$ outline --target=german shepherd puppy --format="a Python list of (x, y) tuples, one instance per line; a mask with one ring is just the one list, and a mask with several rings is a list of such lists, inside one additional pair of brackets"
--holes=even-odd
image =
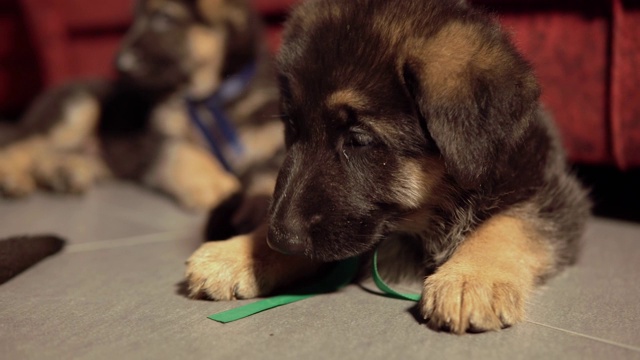
[[(116, 59), (117, 79), (111, 82), (84, 82), (61, 87), (44, 94), (28, 112), (12, 138), (6, 139), (0, 152), (0, 194), (11, 197), (27, 195), (39, 186), (62, 192), (82, 193), (99, 179), (109, 175), (135, 180), (173, 196), (185, 207), (204, 210), (212, 208), (240, 189), (243, 181), (250, 191), (271, 194), (275, 181), (265, 183), (254, 176), (245, 176), (255, 163), (268, 163), (283, 146), (282, 124), (274, 116), (278, 110), (278, 93), (271, 63), (262, 38), (260, 21), (246, 0), (139, 0), (135, 10), (135, 19), (123, 42)], [(205, 127), (210, 125), (205, 120), (213, 121), (210, 113), (203, 111), (212, 96), (233, 79), (239, 82), (220, 106), (237, 129), (237, 141), (244, 149), (226, 164), (214, 157), (204, 145), (202, 137), (190, 121), (190, 112), (201, 113)]]
[(370, 254), (377, 246), (388, 277), (414, 275), (424, 278), (419, 309), (430, 327), (458, 333), (495, 330), (523, 321), (526, 303), (535, 286), (575, 261), (580, 238), (591, 208), (585, 192), (568, 170), (559, 140), (539, 101), (540, 88), (529, 64), (523, 59), (497, 24), (484, 13), (455, 0), (317, 0), (304, 3), (294, 11), (286, 28), (285, 41), (278, 60), (287, 153), (277, 180), (268, 226), (226, 242), (205, 244), (188, 260), (187, 277), (192, 296), (222, 300), (259, 296), (323, 269), (321, 263)]

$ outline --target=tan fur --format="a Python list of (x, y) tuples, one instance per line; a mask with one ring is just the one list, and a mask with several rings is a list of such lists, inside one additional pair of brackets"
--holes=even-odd
[(88, 94), (79, 94), (69, 100), (64, 109), (63, 115), (58, 123), (51, 129), (48, 137), (50, 144), (54, 149), (61, 150), (76, 150), (80, 149), (87, 144), (97, 125), (100, 113), (100, 106), (98, 100)]
[(218, 29), (213, 29), (209, 27), (200, 25), (190, 27), (187, 37), (190, 56), (194, 70), (192, 73), (191, 83), (188, 91), (191, 96), (195, 98), (200, 98), (212, 93), (219, 85), (221, 80), (220, 75), (223, 64), (223, 56), (219, 55), (224, 53), (226, 38), (226, 34)]
[(36, 160), (33, 167), (33, 174), (36, 181), (42, 187), (59, 192), (72, 193), (77, 194), (86, 192), (94, 183), (109, 176), (109, 171), (107, 167), (99, 157), (84, 154), (50, 151), (39, 156)]
[(260, 174), (254, 177), (251, 182), (246, 189), (246, 193), (248, 196), (263, 195), (267, 196), (271, 199), (276, 183), (276, 177), (272, 176), (272, 174), (269, 173), (265, 174)]
[(151, 122), (154, 129), (163, 135), (172, 138), (188, 138), (193, 132), (189, 118), (189, 116), (183, 103), (182, 99), (172, 99), (160, 105), (154, 109), (151, 118)]
[(230, 21), (237, 29), (243, 29), (247, 27), (247, 17), (243, 10), (243, 9), (235, 7), (229, 4), (224, 0), (198, 0), (197, 5), (200, 11), (210, 23), (218, 23), (222, 21)]
[(407, 161), (401, 165), (401, 170), (395, 175), (394, 190), (391, 195), (396, 199), (400, 199), (408, 209), (416, 209), (432, 199), (432, 194), (435, 187), (440, 182), (444, 172), (444, 164), (440, 159), (428, 157), (420, 160)]
[(266, 161), (274, 156), (277, 151), (281, 148), (284, 141), (284, 130), (282, 122), (271, 122), (260, 125), (244, 127), (239, 135), (241, 143), (251, 145), (244, 148), (244, 153), (242, 159), (238, 163), (236, 167), (238, 172), (243, 172), (247, 167), (262, 161)]
[[(494, 70), (498, 71), (500, 67), (509, 65), (509, 60), (500, 48), (485, 45), (486, 41), (473, 24), (466, 24), (458, 22), (451, 22), (441, 29), (422, 46), (416, 47), (417, 50), (408, 51), (420, 59), (430, 59), (423, 63), (425, 67), (423, 74), (424, 78), (437, 92), (430, 92), (433, 101), (442, 98), (451, 98), (470, 91), (467, 72), (471, 66), (475, 70)], [(407, 43), (415, 46), (417, 41), (411, 41)]]
[(246, 119), (253, 115), (265, 105), (270, 102), (276, 102), (279, 98), (279, 93), (277, 87), (272, 89), (261, 89), (258, 91), (254, 91), (236, 103), (229, 113), (232, 118), (241, 119)]
[[(400, 132), (399, 131), (396, 125), (395, 127), (392, 119), (390, 122), (382, 121), (375, 121), (382, 119), (373, 119), (374, 121), (369, 121), (367, 124), (370, 128), (374, 130), (377, 135), (384, 139), (391, 139)], [(363, 120), (367, 120), (365, 117)]]
[(217, 300), (232, 300), (246, 298), (251, 298), (267, 294), (279, 287), (288, 285), (299, 279), (314, 274), (321, 265), (303, 257), (296, 257), (284, 255), (269, 248), (266, 242), (266, 224), (250, 234), (238, 236), (225, 241), (204, 243), (187, 261), (186, 277), (188, 284), (190, 297), (195, 298), (205, 297)]
[(81, 193), (88, 189), (92, 183), (107, 176), (108, 172), (104, 163), (97, 157), (93, 155), (82, 155), (77, 152), (91, 152), (100, 109), (98, 101), (88, 94), (77, 94), (65, 104), (59, 122), (50, 130), (46, 136), (35, 136), (11, 145), (0, 152), (0, 192), (7, 196), (23, 196), (32, 193), (37, 185), (61, 192)]
[(405, 22), (399, 21), (389, 21), (389, 18), (385, 16), (374, 16), (372, 19), (372, 26), (375, 31), (382, 36), (385, 37), (390, 45), (394, 45), (400, 43), (406, 39), (406, 29), (409, 25)]
[[(298, 10), (300, 13), (298, 17), (298, 21), (301, 28), (309, 28), (318, 18), (322, 19), (326, 19), (339, 18), (343, 12), (343, 8), (336, 6), (332, 6), (334, 7), (323, 9), (323, 12), (313, 11), (306, 11), (306, 13)], [(300, 14), (305, 14), (301, 17)]]
[(366, 110), (370, 103), (364, 96), (357, 91), (353, 89), (343, 89), (337, 91), (332, 94), (327, 98), (326, 103), (328, 108), (337, 108), (341, 106), (347, 105), (355, 109), (360, 110)]
[(46, 139), (40, 136), (36, 136), (20, 141), (0, 150), (0, 194), (11, 197), (18, 197), (25, 196), (31, 193), (35, 190), (36, 184), (31, 174), (31, 170), (35, 160), (46, 148)]
[(552, 252), (527, 229), (526, 223), (519, 219), (503, 215), (499, 215), (492, 218), (471, 234), (467, 238), (455, 251), (451, 258), (432, 275), (425, 280), (420, 309), (430, 326), (437, 328), (447, 327), (453, 332), (461, 334), (467, 331), (496, 330), (523, 321), (525, 316), (525, 305), (538, 277), (547, 272), (552, 263)]
[(161, 190), (175, 196), (183, 206), (196, 210), (205, 210), (213, 208), (226, 198), (239, 190), (240, 185), (237, 179), (226, 171), (208, 154), (206, 150), (190, 143), (176, 140), (177, 141), (167, 141), (163, 146), (151, 170), (145, 175), (143, 182), (150, 186)]
[(104, 178), (109, 176), (109, 171), (103, 161), (99, 157), (77, 153), (58, 152), (48, 147), (48, 151), (44, 151), (28, 159), (28, 153), (22, 151), (18, 157), (14, 157), (15, 163), (10, 161), (6, 154), (0, 155), (0, 193), (10, 197), (18, 197), (27, 195), (35, 191), (36, 185), (55, 191), (69, 193), (82, 193), (89, 189), (92, 184)]

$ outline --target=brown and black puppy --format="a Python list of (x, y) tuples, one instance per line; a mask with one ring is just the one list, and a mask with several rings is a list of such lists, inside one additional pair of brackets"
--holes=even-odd
[(287, 153), (277, 181), (268, 227), (223, 243), (206, 244), (189, 259), (187, 273), (192, 295), (223, 299), (258, 296), (319, 270), (322, 263), (368, 254), (379, 245), (382, 266), (387, 268), (387, 276), (415, 275), (425, 277), (419, 310), (431, 327), (448, 329), (455, 333), (500, 329), (524, 320), (526, 303), (535, 286), (576, 260), (576, 251), (591, 206), (583, 189), (569, 172), (554, 127), (540, 108), (538, 84), (528, 63), (521, 57), (499, 26), (483, 13), (455, 0), (318, 0), (306, 2), (295, 11), (289, 21), (279, 63)]
[[(98, 179), (110, 175), (135, 180), (173, 196), (184, 206), (195, 209), (210, 209), (232, 194), (238, 192), (243, 181), (250, 192), (270, 194), (275, 184), (247, 174), (258, 162), (262, 168), (277, 154), (283, 143), (282, 125), (276, 117), (278, 93), (271, 63), (262, 38), (260, 21), (246, 0), (139, 0), (135, 10), (135, 19), (123, 42), (116, 60), (119, 75), (114, 82), (83, 82), (55, 89), (43, 95), (26, 114), (17, 133), (0, 145), (0, 195), (17, 196), (29, 194), (38, 186), (64, 192), (83, 192)], [(213, 97), (226, 86), (224, 98), (217, 105), (235, 125), (241, 150), (227, 155), (225, 164), (211, 154), (190, 118), (193, 113), (198, 113), (205, 128), (215, 121), (209, 108)]]

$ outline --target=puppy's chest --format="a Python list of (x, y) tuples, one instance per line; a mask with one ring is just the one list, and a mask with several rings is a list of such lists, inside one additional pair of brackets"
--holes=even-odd
[[(219, 128), (218, 121), (213, 114), (204, 107), (189, 105), (183, 100), (174, 100), (162, 103), (157, 106), (151, 111), (149, 119), (150, 130), (155, 133), (160, 135), (165, 138), (186, 140), (204, 147), (209, 147), (210, 145), (206, 138), (214, 139), (218, 144), (222, 144), (227, 141)], [(234, 123), (228, 124), (236, 131)], [(194, 121), (194, 116), (197, 116), (198, 122)]]
[(420, 255), (420, 261), (422, 265), (428, 268), (434, 268), (444, 262), (451, 254), (455, 246), (455, 242), (451, 234), (457, 230), (451, 228), (451, 222), (436, 216), (430, 210), (423, 210), (412, 216), (408, 216), (406, 222), (390, 236), (386, 242), (395, 243), (400, 247), (405, 249), (405, 255), (407, 249), (414, 249), (408, 253), (415, 254), (419, 249)]
[(163, 103), (154, 108), (150, 115), (150, 125), (152, 130), (168, 138), (179, 138), (190, 139), (195, 136), (195, 131), (191, 125), (188, 110), (184, 103), (177, 100)]

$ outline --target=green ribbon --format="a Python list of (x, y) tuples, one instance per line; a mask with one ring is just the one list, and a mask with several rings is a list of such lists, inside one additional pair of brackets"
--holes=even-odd
[[(298, 290), (290, 294), (276, 296), (245, 305), (209, 316), (209, 319), (222, 323), (232, 322), (270, 309), (302, 300), (321, 294), (337, 291), (352, 282), (357, 273), (359, 261), (358, 257), (354, 257), (337, 263), (329, 273), (323, 278), (313, 285)], [(374, 253), (372, 264), (372, 273), (374, 282), (379, 289), (388, 297), (413, 301), (417, 301), (421, 298), (419, 294), (409, 294), (397, 292), (389, 287), (382, 279), (379, 274), (377, 267), (377, 249)]]
[(327, 275), (314, 284), (310, 286), (302, 288), (290, 294), (276, 296), (245, 305), (209, 316), (208, 318), (222, 323), (226, 323), (238, 320), (258, 313), (263, 311), (309, 298), (317, 295), (336, 291), (347, 285), (354, 279), (358, 269), (359, 259), (355, 257), (337, 263)]
[(377, 250), (373, 254), (372, 269), (372, 275), (374, 282), (378, 288), (383, 292), (385, 296), (399, 299), (412, 301), (416, 301), (416, 302), (420, 300), (420, 294), (405, 293), (401, 293), (397, 292), (388, 286), (382, 279), (378, 271), (377, 264)]

